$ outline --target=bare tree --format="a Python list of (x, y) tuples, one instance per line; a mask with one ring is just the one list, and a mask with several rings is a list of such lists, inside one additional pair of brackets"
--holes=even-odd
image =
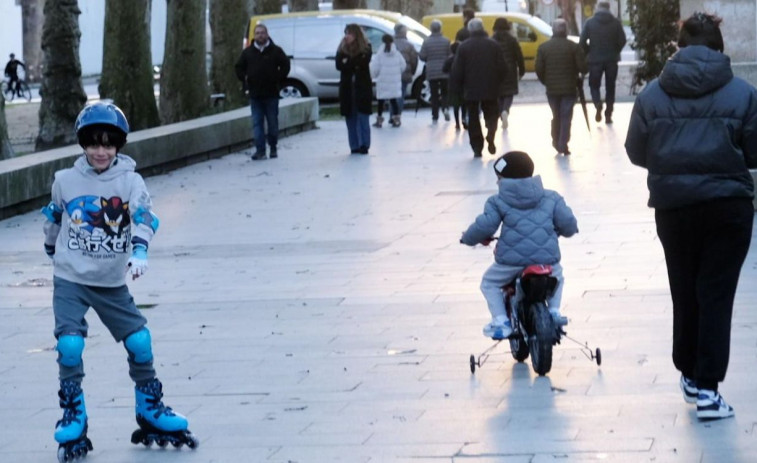
[(388, 11), (395, 11), (409, 16), (419, 21), (424, 16), (428, 14), (433, 4), (433, 0), (381, 0), (381, 9)]
[(249, 18), (246, 13), (245, 0), (210, 0), (210, 24), (212, 36), (212, 62), (210, 74), (211, 93), (225, 94), (225, 109), (232, 109), (246, 105), (246, 99), (242, 89), (242, 85), (235, 75), (234, 66), (241, 52), (245, 38), (244, 35)]
[(150, 43), (150, 26), (151, 0), (131, 0), (127, 2), (116, 0), (107, 0), (105, 10), (103, 62), (101, 79), (98, 90), (101, 98), (112, 99), (125, 113), (132, 130), (138, 130), (160, 125), (154, 89)]
[(44, 13), (45, 18), (42, 37), (43, 63), (43, 72), (41, 86), (39, 91), (42, 98), (39, 113), (39, 131), (34, 148), (38, 151), (75, 143), (76, 138), (72, 128), (79, 112), (87, 100), (82, 84), (81, 75), (81, 66), (79, 57), (80, 31), (78, 24), (78, 17), (81, 13), (76, 0), (45, 0)]
[(318, 11), (319, 9), (318, 0), (288, 0), (289, 11), (293, 12), (302, 11)]
[(171, 123), (199, 117), (208, 109), (209, 97), (207, 81), (205, 36), (206, 26), (206, 0), (167, 0), (167, 22), (164, 58), (160, 82), (159, 110), (162, 123)]
[(255, 13), (257, 14), (270, 14), (281, 13), (281, 0), (256, 0)]
[(5, 113), (5, 103), (4, 98), (0, 98), (0, 160), (12, 158), (14, 156), (14, 152), (10, 143), (9, 138)]
[(21, 0), (22, 15), (23, 57), (25, 68), (27, 82), (38, 82), (41, 78), (41, 73), (42, 51), (41, 47), (42, 29), (44, 19), (43, 8), (43, 0)]
[(366, 8), (366, 0), (334, 0), (332, 3), (333, 9), (347, 9)]

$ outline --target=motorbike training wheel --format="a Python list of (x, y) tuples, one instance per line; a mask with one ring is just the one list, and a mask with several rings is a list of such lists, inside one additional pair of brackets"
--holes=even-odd
[(518, 362), (522, 362), (529, 357), (529, 347), (524, 338), (520, 335), (516, 335), (508, 339), (509, 341), (512, 355), (514, 359)]
[(476, 365), (475, 357), (472, 353), (470, 356), (470, 368), (471, 374), (473, 374), (475, 373)]
[(595, 353), (596, 362), (598, 366), (601, 366), (602, 359), (601, 350), (598, 348), (596, 348)]
[(552, 316), (543, 302), (537, 302), (532, 305), (527, 312), (530, 319), (531, 327), (531, 332), (528, 339), (528, 345), (530, 350), (533, 369), (538, 375), (543, 376), (551, 370), (552, 358), (552, 350), (555, 330)]

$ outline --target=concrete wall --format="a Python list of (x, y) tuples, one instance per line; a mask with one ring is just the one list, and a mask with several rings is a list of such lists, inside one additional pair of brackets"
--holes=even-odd
[(732, 62), (753, 62), (757, 60), (757, 3), (753, 0), (680, 0), (681, 18), (687, 18), (693, 13), (699, 11), (716, 14), (722, 18), (721, 29), (725, 46), (724, 52), (731, 57)]
[[(122, 151), (136, 160), (139, 172), (145, 175), (153, 175), (249, 147), (253, 142), (249, 107), (206, 117), (135, 132), (129, 135), (129, 141)], [(0, 161), (0, 220), (5, 218), (40, 207), (48, 202), (54, 173), (58, 170), (72, 166), (74, 161), (83, 151), (77, 144)], [(282, 136), (314, 128), (319, 114), (317, 98), (281, 100), (279, 116), (279, 125)]]

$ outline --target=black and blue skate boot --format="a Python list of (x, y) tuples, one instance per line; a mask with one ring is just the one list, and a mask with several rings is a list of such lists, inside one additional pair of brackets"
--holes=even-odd
[(58, 393), (60, 400), (60, 407), (64, 410), (62, 419), (57, 422), (54, 437), (59, 444), (57, 456), (60, 463), (68, 462), (86, 456), (93, 448), (91, 441), (86, 435), (88, 427), (83, 391), (78, 383), (73, 381), (61, 381), (61, 388)]
[(136, 418), (139, 428), (133, 432), (131, 439), (132, 444), (141, 444), (149, 447), (154, 441), (160, 448), (164, 447), (169, 443), (178, 448), (185, 444), (192, 450), (200, 444), (197, 439), (188, 429), (188, 420), (180, 414), (174, 412), (170, 407), (166, 407), (161, 400), (163, 396), (161, 382), (156, 378), (144, 385), (135, 387), (136, 401)]

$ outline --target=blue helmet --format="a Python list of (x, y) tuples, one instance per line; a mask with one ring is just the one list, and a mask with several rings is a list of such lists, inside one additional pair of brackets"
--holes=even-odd
[(88, 126), (98, 124), (111, 126), (121, 131), (125, 135), (129, 133), (129, 124), (123, 112), (115, 104), (104, 102), (96, 102), (86, 106), (81, 111), (77, 117), (75, 124), (75, 132), (78, 134), (81, 129)]

